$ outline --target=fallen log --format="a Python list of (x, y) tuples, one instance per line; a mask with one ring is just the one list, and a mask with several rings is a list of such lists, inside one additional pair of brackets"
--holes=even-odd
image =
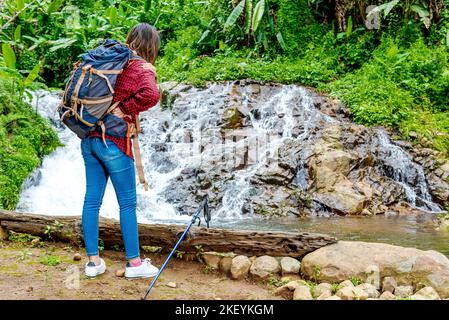
[[(326, 235), (303, 232), (296, 233), (290, 232), (278, 232), (238, 230), (199, 227), (193, 226), (188, 237), (184, 239), (179, 250), (186, 252), (198, 252), (199, 248), (204, 251), (229, 252), (251, 256), (269, 255), (274, 256), (288, 256), (299, 258), (319, 248), (337, 242), (335, 238)], [(83, 240), (80, 216), (49, 216), (0, 210), (0, 227), (15, 232), (26, 233), (44, 238), (50, 238), (55, 241), (67, 242), (82, 246)], [(171, 250), (178, 238), (185, 229), (187, 225), (165, 224), (139, 224), (139, 237), (141, 246), (160, 246), (164, 252)], [(120, 229), (120, 225), (117, 220), (100, 217), (99, 232), (105, 248), (111, 248), (117, 245), (123, 245)]]

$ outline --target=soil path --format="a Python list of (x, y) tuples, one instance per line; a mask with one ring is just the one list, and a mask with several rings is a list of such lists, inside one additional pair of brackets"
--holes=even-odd
[[(86, 299), (90, 300), (101, 299), (139, 299), (153, 279), (126, 280), (115, 275), (116, 270), (124, 268), (124, 253), (116, 251), (103, 251), (102, 255), (108, 267), (106, 273), (94, 279), (88, 279), (83, 274), (85, 259), (82, 249), (72, 247), (62, 243), (42, 242), (37, 246), (29, 243), (18, 243), (0, 239), (0, 299)], [(160, 277), (156, 286), (151, 292), (150, 299), (269, 299), (280, 299), (273, 295), (273, 289), (266, 284), (243, 281), (234, 281), (223, 275), (210, 270), (197, 261), (189, 261), (173, 258)], [(167, 255), (153, 254), (145, 254), (156, 266), (160, 267)], [(83, 255), (82, 261), (73, 261), (73, 255), (78, 252)], [(177, 287), (173, 288), (166, 286), (171, 282), (176, 283)]]

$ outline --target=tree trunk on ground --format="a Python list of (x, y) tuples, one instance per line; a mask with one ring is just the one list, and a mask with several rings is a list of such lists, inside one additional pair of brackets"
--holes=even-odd
[[(179, 250), (187, 252), (197, 252), (198, 248), (205, 251), (230, 252), (252, 256), (270, 255), (275, 256), (288, 256), (296, 258), (300, 258), (306, 254), (319, 248), (337, 242), (335, 238), (323, 234), (283, 232), (254, 231), (211, 228), (192, 226), (188, 235), (181, 244)], [(48, 216), (0, 210), (0, 226), (7, 230), (17, 232), (26, 233), (48, 239), (48, 234), (55, 241), (69, 242), (73, 244), (82, 245), (83, 239), (80, 216)], [(141, 246), (159, 246), (164, 251), (171, 251), (178, 238), (186, 228), (187, 224), (183, 225), (165, 224), (139, 224), (139, 237)], [(119, 221), (100, 217), (100, 237), (106, 249), (118, 245), (123, 246)]]

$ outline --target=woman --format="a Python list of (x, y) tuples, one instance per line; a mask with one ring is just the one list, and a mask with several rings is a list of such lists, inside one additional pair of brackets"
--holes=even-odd
[[(103, 142), (99, 132), (93, 132), (81, 141), (81, 148), (86, 170), (86, 191), (82, 215), (83, 232), (86, 250), (89, 260), (85, 267), (85, 274), (90, 277), (94, 277), (105, 272), (106, 268), (104, 260), (100, 258), (98, 249), (99, 225), (99, 211), (109, 176), (114, 187), (120, 208), (120, 225), (126, 254), (127, 264), (125, 270), (125, 277), (133, 278), (151, 277), (157, 275), (158, 269), (152, 265), (149, 259), (141, 260), (139, 250), (139, 244), (136, 211), (136, 181), (132, 148), (126, 148), (129, 138), (117, 138), (106, 135), (106, 146)], [(135, 26), (127, 36), (126, 44), (145, 60), (131, 60), (128, 65), (117, 78), (113, 103), (120, 100), (119, 107), (113, 113), (117, 115), (130, 115), (131, 119), (124, 118), (129, 122), (134, 123), (140, 112), (147, 110), (157, 104), (159, 96), (156, 80), (156, 72), (153, 66), (157, 57), (160, 41), (158, 33), (154, 27), (144, 22)]]

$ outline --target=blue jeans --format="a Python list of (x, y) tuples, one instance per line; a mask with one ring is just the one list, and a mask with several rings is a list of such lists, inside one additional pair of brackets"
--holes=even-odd
[(134, 161), (118, 148), (114, 142), (106, 140), (107, 148), (101, 138), (95, 137), (88, 137), (81, 140), (81, 149), (85, 164), (86, 180), (86, 191), (83, 208), (82, 217), (82, 226), (86, 251), (88, 256), (99, 255), (99, 212), (102, 202), (108, 179), (110, 177), (115, 190), (120, 209), (120, 225), (127, 259), (139, 257), (139, 247), (138, 230), (136, 212), (136, 187)]

